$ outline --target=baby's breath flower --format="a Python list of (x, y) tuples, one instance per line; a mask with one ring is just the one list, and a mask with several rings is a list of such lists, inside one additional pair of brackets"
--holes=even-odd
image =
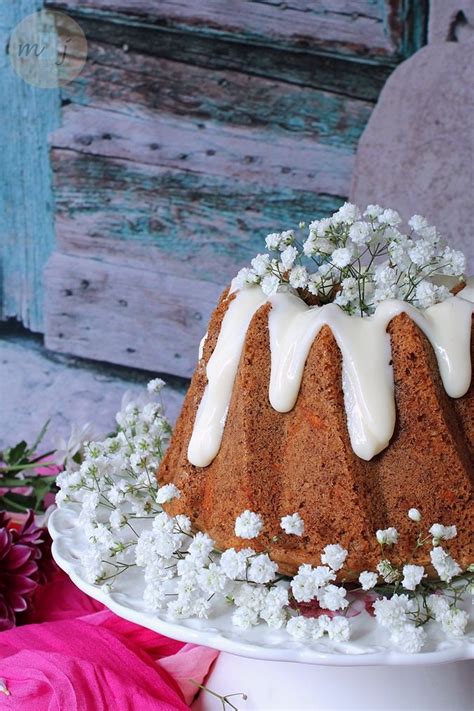
[(326, 586), (336, 578), (335, 574), (328, 566), (319, 566), (314, 568), (308, 564), (302, 564), (299, 568), (297, 574), (291, 582), (291, 586), (294, 597), (299, 602), (308, 602), (315, 598), (320, 588)]
[(339, 642), (344, 642), (349, 640), (351, 632), (350, 624), (347, 618), (341, 616), (337, 616), (331, 619), (327, 625), (327, 632), (330, 639)]
[(385, 559), (380, 561), (377, 565), (377, 572), (381, 575), (385, 582), (390, 584), (395, 582), (400, 576), (400, 575), (397, 569), (393, 567), (389, 560)]
[(448, 540), (452, 539), (457, 536), (457, 529), (455, 525), (449, 526), (445, 526), (437, 523), (433, 524), (429, 530), (433, 537), (433, 545), (438, 545), (439, 542), (443, 540)]
[(359, 581), (361, 585), (363, 590), (367, 591), (370, 590), (376, 586), (378, 579), (378, 575), (375, 573), (367, 571), (363, 571), (359, 576)]
[(150, 380), (147, 385), (147, 388), (148, 392), (153, 393), (157, 393), (161, 392), (161, 391), (165, 385), (165, 382), (160, 378), (157, 378)]
[(277, 564), (272, 561), (266, 553), (262, 553), (252, 558), (247, 573), (248, 579), (253, 582), (260, 583), (267, 583), (273, 580), (278, 569)]
[(421, 581), (424, 576), (424, 567), (415, 565), (405, 565), (403, 568), (403, 578), (401, 582), (404, 588), (410, 590), (415, 590), (417, 586)]
[(408, 222), (409, 226), (416, 232), (420, 232), (428, 226), (428, 222), (427, 222), (426, 218), (420, 215), (416, 214), (411, 217)]
[(261, 287), (263, 292), (266, 296), (270, 296), (276, 292), (280, 284), (279, 276), (269, 274), (264, 277), (261, 283)]
[(397, 543), (398, 539), (398, 534), (397, 530), (393, 527), (389, 527), (389, 528), (381, 530), (377, 530), (376, 534), (376, 538), (379, 544), (386, 545), (392, 545)]
[(450, 607), (441, 617), (441, 621), (443, 630), (448, 636), (455, 637), (461, 637), (465, 632), (466, 627), (469, 620), (469, 616), (466, 611), (454, 607)]
[(330, 544), (325, 547), (321, 559), (322, 563), (329, 566), (332, 570), (337, 571), (341, 569), (348, 555), (348, 551), (338, 544)]
[(461, 568), (458, 564), (442, 547), (438, 546), (439, 547), (434, 547), (430, 553), (431, 561), (433, 566), (436, 570), (441, 580), (449, 583), (452, 579), (454, 577), (462, 572)]
[(307, 286), (308, 280), (308, 274), (306, 268), (302, 266), (296, 266), (291, 269), (289, 278), (289, 282), (292, 287), (296, 289), (300, 288), (303, 289)]
[(330, 584), (318, 591), (317, 598), (322, 608), (333, 611), (344, 609), (349, 605), (348, 600), (345, 598), (347, 593), (344, 587), (337, 586), (337, 585)]
[(157, 489), (156, 495), (156, 499), (157, 503), (162, 504), (167, 503), (176, 498), (180, 497), (181, 493), (177, 487), (173, 484), (167, 484)]
[(374, 611), (377, 622), (382, 626), (391, 629), (404, 625), (407, 621), (406, 614), (410, 608), (410, 598), (405, 594), (395, 594), (390, 598), (384, 597), (374, 601), (373, 606)]
[(278, 250), (280, 246), (281, 240), (282, 240), (281, 233), (272, 233), (267, 235), (265, 242), (268, 250), (273, 251)]
[(270, 254), (259, 254), (251, 260), (251, 265), (255, 273), (259, 276), (264, 276), (267, 272), (270, 266)]
[(306, 618), (298, 615), (289, 619), (286, 626), (286, 629), (289, 634), (296, 639), (302, 641), (311, 639), (313, 636), (313, 630), (318, 626), (317, 621), (311, 618)]
[(352, 224), (349, 230), (349, 237), (355, 245), (364, 245), (368, 243), (371, 239), (373, 235), (370, 225), (366, 222), (359, 221)]
[(342, 269), (348, 265), (351, 261), (353, 256), (352, 251), (348, 248), (343, 247), (336, 249), (332, 252), (331, 259), (332, 264), (340, 269)]
[(426, 639), (426, 633), (423, 629), (407, 622), (404, 624), (393, 629), (391, 633), (391, 640), (405, 653), (411, 654), (420, 652)]
[(379, 223), (384, 224), (391, 226), (395, 226), (399, 225), (402, 221), (400, 216), (398, 212), (392, 209), (384, 209), (377, 217)]
[(262, 518), (259, 514), (246, 510), (237, 517), (235, 524), (235, 535), (241, 538), (250, 539), (258, 537), (263, 527), (263, 522)]
[(421, 520), (421, 514), (419, 510), (415, 508), (410, 508), (408, 512), (408, 518), (413, 521), (416, 522), (420, 522)]
[(383, 213), (384, 209), (380, 206), (376, 204), (369, 204), (363, 214), (364, 214), (365, 217), (368, 217), (372, 219), (376, 219), (377, 217)]
[(241, 629), (247, 629), (258, 624), (258, 613), (254, 610), (250, 608), (244, 607), (238, 607), (233, 613), (232, 617), (232, 621), (233, 625)]
[(466, 257), (461, 251), (452, 249), (448, 246), (444, 250), (442, 257), (442, 261), (447, 265), (443, 270), (445, 274), (456, 276), (464, 274), (466, 270)]
[(281, 254), (281, 260), (282, 270), (286, 271), (292, 268), (298, 255), (298, 251), (296, 247), (289, 245)]
[(292, 535), (302, 536), (304, 532), (304, 522), (299, 513), (296, 513), (282, 517), (280, 523), (281, 527), (287, 534)]
[(256, 553), (252, 548), (247, 548), (237, 552), (233, 547), (223, 552), (220, 562), (222, 568), (229, 579), (234, 580), (245, 577), (248, 558)]

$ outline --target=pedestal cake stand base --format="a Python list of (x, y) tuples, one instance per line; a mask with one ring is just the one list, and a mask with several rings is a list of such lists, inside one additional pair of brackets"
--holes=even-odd
[[(239, 697), (231, 697), (230, 701), (241, 711), (364, 711), (472, 711), (474, 694), (474, 661), (465, 661), (440, 665), (408, 667), (392, 666), (335, 667), (286, 662), (276, 662), (252, 659), (221, 652), (206, 682), (208, 687), (221, 696), (243, 691), (247, 696), (246, 702)], [(193, 711), (221, 711), (222, 703), (212, 695), (202, 692), (193, 706)]]

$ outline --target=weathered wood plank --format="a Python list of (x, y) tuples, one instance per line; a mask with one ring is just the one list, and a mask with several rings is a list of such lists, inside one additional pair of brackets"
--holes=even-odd
[(102, 43), (89, 42), (88, 61), (77, 80), (63, 88), (62, 98), (75, 103), (107, 109), (138, 118), (154, 118), (157, 112), (247, 126), (284, 129), (288, 131), (309, 134), (320, 142), (338, 146), (346, 145), (355, 148), (373, 107), (372, 103), (311, 88), (249, 75), (240, 72), (208, 69), (135, 52), (124, 53), (122, 49)]
[(301, 220), (313, 219), (332, 213), (341, 204), (342, 198), (314, 194), (308, 185), (308, 191), (283, 190), (275, 191), (259, 184), (236, 180), (224, 181), (220, 178), (183, 171), (171, 171), (165, 168), (56, 149), (52, 152), (57, 216), (56, 226), (59, 249), (64, 252), (109, 260), (113, 257), (119, 262), (184, 276), (199, 274), (199, 278), (223, 284), (235, 274), (239, 268), (264, 247), (264, 237), (268, 232), (294, 226)]
[[(155, 373), (111, 366), (64, 355), (58, 355), (46, 350), (38, 341), (25, 335), (11, 336), (0, 323), (0, 361), (2, 365), (2, 376), (0, 380), (0, 450), (5, 448), (22, 439), (32, 443), (44, 423), (49, 419), (50, 423), (40, 451), (47, 451), (56, 447), (58, 437), (69, 439), (72, 424), (82, 426), (88, 422), (93, 425), (95, 436), (102, 438), (115, 427), (115, 413), (119, 410), (122, 397), (126, 391), (137, 397), (143, 393), (147, 382)], [(166, 377), (167, 385), (161, 396), (167, 416), (174, 422), (179, 412), (186, 387), (186, 381)], [(27, 407), (19, 405), (24, 403), (28, 403)]]
[(355, 61), (333, 54), (329, 56), (313, 54), (300, 50), (296, 52), (271, 47), (248, 44), (234, 40), (230, 42), (222, 39), (178, 32), (159, 26), (137, 22), (129, 23), (127, 16), (111, 15), (97, 18), (94, 14), (84, 15), (79, 10), (69, 12), (81, 25), (89, 41), (94, 41), (105, 45), (114, 45), (122, 51), (125, 63), (126, 54), (136, 52), (168, 59), (205, 68), (237, 71), (253, 76), (259, 76), (283, 81), (301, 86), (306, 86), (348, 96), (375, 101), (387, 78), (393, 70), (393, 65), (384, 65), (370, 62)]
[(384, 61), (405, 56), (412, 48), (407, 41), (406, 25), (416, 18), (421, 12), (425, 3), (402, 0), (324, 0), (316, 3), (309, 0), (298, 0), (290, 4), (266, 0), (235, 0), (231, 3), (220, 0), (202, 0), (198, 3), (185, 0), (84, 0), (62, 0), (54, 5), (88, 15), (124, 14), (149, 23), (160, 24), (176, 31), (205, 34), (212, 37), (246, 41), (260, 44), (289, 47), (314, 51), (328, 51), (355, 56), (369, 56)]
[(58, 352), (69, 353), (93, 359), (122, 364), (154, 371), (172, 373), (183, 376), (190, 376), (196, 364), (199, 340), (204, 334), (209, 316), (217, 301), (221, 287), (212, 283), (189, 279), (88, 259), (71, 256), (57, 252), (51, 257), (46, 270), (48, 289), (45, 310), (46, 328), (45, 347)]
[(13, 3), (0, 3), (0, 150), (1, 154), (0, 167), (0, 319), (12, 317), (20, 319), (29, 328), (35, 331), (42, 330), (43, 290), (42, 269), (54, 245), (53, 205), (47, 134), (59, 124), (59, 95), (57, 91), (40, 89), (29, 85), (14, 73), (8, 55), (8, 39), (12, 30), (23, 17), (40, 9), (42, 4), (40, 0), (17, 0)]
[(296, 140), (286, 132), (225, 125), (209, 121), (193, 121), (175, 117), (172, 121), (157, 112), (153, 120), (144, 120), (97, 108), (69, 105), (63, 113), (63, 125), (51, 135), (52, 147), (71, 149), (86, 154), (111, 157), (149, 165), (157, 165), (175, 169), (260, 183), (268, 187), (305, 190), (310, 186), (314, 191), (339, 196), (348, 193), (354, 153), (341, 147), (325, 145), (310, 137), (304, 136)]

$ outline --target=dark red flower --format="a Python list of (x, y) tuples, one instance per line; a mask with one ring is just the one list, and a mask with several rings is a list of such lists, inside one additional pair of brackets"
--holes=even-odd
[(50, 560), (47, 555), (49, 543), (45, 536), (46, 532), (35, 525), (33, 512), (29, 513), (23, 525), (18, 529), (9, 526), (9, 520), (5, 512), (0, 512), (0, 632), (15, 626), (18, 616), (25, 612), (29, 607), (33, 594), (39, 583), (43, 582), (48, 576)]

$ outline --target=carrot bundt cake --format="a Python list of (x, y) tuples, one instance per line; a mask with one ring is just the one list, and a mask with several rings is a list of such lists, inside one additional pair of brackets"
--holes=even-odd
[[(247, 547), (250, 542), (236, 536), (235, 519), (245, 510), (259, 512), (265, 524), (259, 537), (250, 541), (254, 550), (266, 550), (284, 574), (293, 574), (303, 562), (318, 565), (323, 547), (337, 541), (349, 551), (347, 568), (355, 574), (375, 567), (381, 556), (374, 531), (394, 526), (400, 539), (391, 560), (406, 560), (413, 552), (413, 525), (406, 512), (415, 506), (426, 521), (457, 525), (458, 533), (449, 550), (462, 566), (472, 563), (474, 451), (474, 387), (471, 382), (472, 326), (474, 283), (463, 281), (452, 266), (459, 253), (438, 246), (428, 259), (444, 266), (429, 273), (456, 274), (457, 294), (427, 277), (424, 265), (418, 283), (412, 279), (421, 241), (429, 242), (427, 221), (415, 223), (407, 237), (398, 232), (394, 210), (384, 224), (382, 208), (364, 220), (354, 206), (342, 207), (344, 218), (311, 223), (308, 239), (302, 248), (292, 231), (268, 235), (267, 246), (280, 252), (276, 258), (262, 254), (227, 288), (212, 316), (201, 350), (200, 357), (169, 447), (158, 472), (159, 484), (174, 483), (181, 495), (165, 506), (169, 514), (188, 514), (197, 529), (207, 532), (221, 549)], [(304, 534), (298, 537), (281, 531), (280, 518), (296, 512), (304, 522)], [(357, 273), (353, 265), (367, 252), (389, 257)], [(402, 268), (393, 255), (396, 242), (412, 260)], [(316, 278), (297, 259), (316, 257)], [(428, 565), (427, 553), (421, 549), (412, 559)], [(380, 295), (382, 284), (397, 278), (396, 286)], [(351, 255), (335, 254), (347, 249)]]

